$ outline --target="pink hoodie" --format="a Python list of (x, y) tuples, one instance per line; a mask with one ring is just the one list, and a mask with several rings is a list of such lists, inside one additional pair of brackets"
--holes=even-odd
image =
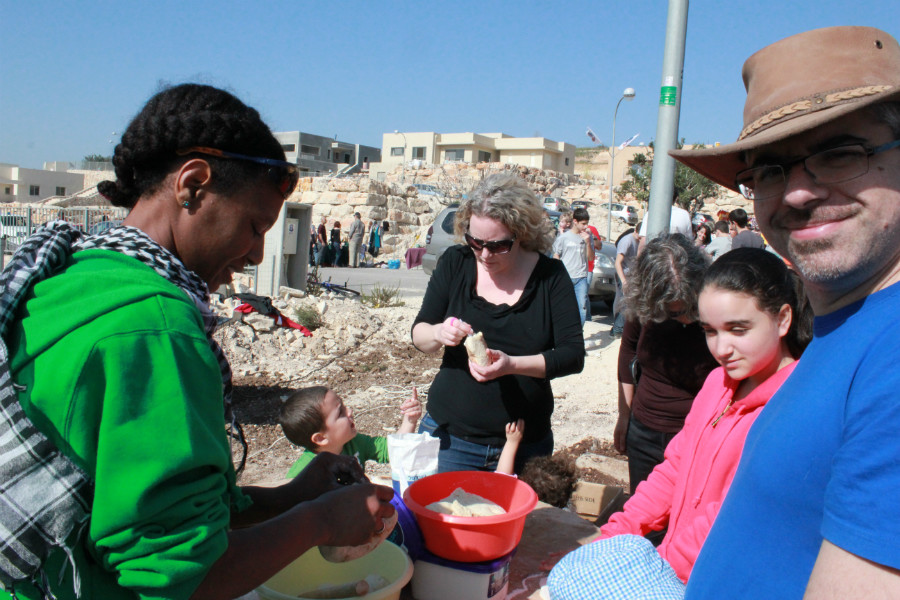
[(717, 514), (735, 473), (747, 433), (763, 407), (797, 365), (795, 361), (774, 374), (745, 398), (726, 409), (739, 382), (732, 380), (721, 367), (712, 371), (694, 401), (681, 432), (674, 437), (666, 449), (664, 462), (657, 466), (646, 481), (642, 482), (620, 512), (613, 515), (601, 529), (600, 539), (626, 534), (642, 535), (668, 526), (668, 531), (658, 550), (661, 556), (669, 562), (680, 579), (686, 583), (696, 558)]

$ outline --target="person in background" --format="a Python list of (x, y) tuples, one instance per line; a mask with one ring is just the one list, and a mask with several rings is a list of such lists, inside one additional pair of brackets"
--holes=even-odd
[(554, 258), (561, 260), (570, 277), (579, 307), (580, 318), (582, 326), (587, 319), (587, 313), (584, 308), (588, 300), (587, 263), (594, 258), (594, 250), (590, 232), (586, 230), (586, 209), (578, 208), (574, 213), (564, 212), (559, 219), (562, 232), (553, 242), (553, 248)]
[[(690, 213), (678, 205), (678, 194), (675, 192), (672, 199), (672, 205), (670, 215), (670, 223), (668, 232), (671, 234), (679, 233), (689, 240), (693, 240), (693, 228)], [(646, 239), (647, 233), (648, 215), (645, 215), (640, 227), (639, 233), (645, 244), (648, 240)]]
[(338, 267), (341, 259), (342, 250), (341, 245), (342, 242), (341, 237), (341, 224), (339, 221), (335, 221), (330, 232), (330, 246), (332, 261), (331, 267)]
[[(563, 264), (544, 255), (555, 233), (537, 196), (522, 179), (512, 173), (487, 176), (463, 201), (455, 215), (455, 233), (467, 243), (447, 249), (428, 282), (422, 305), (412, 327), (412, 340), (417, 349), (429, 353), (444, 351), (441, 366), (429, 390), (426, 411), (419, 429), (441, 439), (438, 470), (496, 470), (498, 458), (506, 439), (506, 424), (524, 419), (524, 437), (516, 456), (516, 473), (530, 457), (553, 453), (553, 436), (550, 419), (554, 405), (551, 379), (582, 371), (584, 363), (584, 341), (573, 286)], [(470, 360), (461, 341), (476, 331), (483, 334), (490, 364), (482, 366)]]
[[(665, 459), (637, 489), (620, 512), (613, 514), (601, 529), (598, 546), (575, 551), (561, 561), (558, 572), (549, 576), (551, 590), (560, 587), (559, 579), (578, 574), (579, 598), (606, 598), (612, 589), (640, 584), (648, 569), (661, 568), (686, 583), (701, 547), (720, 508), (736, 470), (747, 433), (766, 404), (791, 373), (812, 336), (812, 312), (798, 279), (779, 258), (761, 249), (744, 248), (730, 252), (707, 270), (699, 298), (700, 319), (710, 351), (721, 366), (709, 374), (685, 421), (684, 427), (666, 448)], [(669, 526), (657, 553), (643, 535)], [(622, 535), (614, 557), (601, 541)], [(627, 545), (632, 560), (624, 560), (622, 545)], [(612, 565), (624, 561), (629, 567), (619, 570)], [(569, 596), (555, 593), (556, 598)]]
[(694, 244), (701, 248), (705, 249), (708, 244), (711, 240), (712, 234), (711, 227), (706, 223), (700, 223), (696, 228), (694, 239)]
[[(97, 190), (115, 206), (130, 209), (122, 225), (88, 238), (66, 223), (54, 222), (27, 240), (2, 275), (0, 333), (9, 349), (9, 360), (0, 360), (0, 370), (15, 382), (16, 392), (5, 397), (1, 420), (19, 410), (12, 434), (2, 436), (8, 450), (0, 467), (4, 543), (1, 598), (29, 599), (236, 598), (251, 591), (307, 550), (319, 545), (356, 545), (368, 542), (393, 513), (391, 488), (367, 483), (359, 464), (344, 456), (319, 457), (300, 478), (278, 487), (238, 486), (225, 420), (236, 438), (244, 439), (231, 410), (232, 370), (213, 335), (218, 320), (209, 307), (209, 290), (231, 282), (233, 274), (264, 259), (264, 233), (277, 223), (285, 199), (295, 188), (299, 174), (257, 111), (225, 91), (205, 85), (185, 84), (164, 89), (151, 98), (128, 126), (114, 152), (115, 181), (101, 181)], [(19, 567), (29, 563), (21, 545), (35, 539), (41, 510), (47, 506), (58, 520), (52, 531), (72, 533), (41, 551), (37, 570), (10, 584), (6, 568), (13, 554)], [(9, 495), (12, 488), (41, 490), (40, 494)]]
[(761, 235), (749, 228), (749, 218), (746, 212), (740, 208), (730, 211), (729, 218), (732, 229), (732, 249), (744, 247), (765, 249), (765, 243)]
[(378, 220), (372, 220), (370, 223), (368, 247), (368, 251), (375, 260), (377, 258), (382, 246), (381, 235), (382, 237), (382, 230)]
[(713, 231), (714, 231), (712, 240), (706, 245), (705, 250), (711, 257), (714, 261), (718, 258), (732, 249), (732, 238), (730, 234), (730, 230), (729, 223), (724, 220), (720, 220), (715, 223)]
[(363, 242), (365, 231), (365, 227), (361, 220), (361, 216), (359, 212), (355, 212), (353, 220), (348, 231), (348, 266), (351, 268), (357, 268), (359, 264), (360, 247)]
[(590, 215), (586, 209), (582, 209), (584, 213), (579, 215), (583, 217), (584, 225), (587, 230), (591, 235), (594, 257), (589, 260), (587, 266), (587, 284), (588, 294), (586, 298), (585, 306), (584, 310), (586, 315), (586, 320), (591, 320), (590, 290), (592, 282), (595, 261), (597, 253), (602, 251), (603, 239), (595, 227), (589, 224)]
[[(664, 452), (669, 442), (681, 429), (693, 401), (716, 362), (707, 347), (703, 330), (697, 322), (697, 297), (709, 260), (707, 255), (682, 234), (664, 234), (649, 242), (638, 254), (625, 286), (626, 321), (618, 356), (619, 413), (614, 432), (614, 442), (618, 451), (627, 454), (631, 494), (664, 458)], [(634, 379), (639, 369), (639, 380)]]
[[(288, 470), (287, 478), (297, 477), (314, 459), (319, 453), (326, 452), (354, 457), (363, 468), (368, 459), (382, 464), (389, 462), (386, 436), (373, 437), (357, 432), (352, 410), (346, 407), (341, 397), (332, 390), (322, 385), (296, 390), (285, 401), (280, 410), (279, 423), (288, 441), (305, 450)], [(402, 421), (397, 433), (414, 433), (422, 412), (416, 388), (413, 388), (412, 396), (400, 406)]]
[[(745, 62), (743, 70), (747, 90), (743, 133), (737, 142), (705, 151), (672, 152), (679, 161), (751, 200), (765, 239), (799, 272), (816, 315), (813, 339), (789, 379), (767, 405), (747, 437), (741, 461), (727, 497), (696, 562), (687, 589), (686, 598), (841, 598), (892, 599), (900, 597), (900, 522), (897, 518), (897, 491), (900, 487), (900, 402), (896, 393), (900, 386), (900, 194), (900, 46), (895, 38), (878, 28), (845, 26), (812, 30), (783, 39), (760, 50)], [(789, 105), (790, 113), (774, 110)]]
[(318, 250), (315, 259), (315, 266), (321, 266), (324, 261), (324, 257), (327, 255), (328, 245), (327, 228), (326, 230), (327, 217), (323, 215), (320, 219), (320, 223), (316, 230)]
[(638, 222), (631, 233), (623, 236), (618, 240), (615, 266), (617, 277), (617, 284), (616, 295), (613, 306), (614, 320), (610, 333), (611, 338), (621, 337), (625, 323), (626, 303), (624, 293), (624, 288), (631, 265), (640, 247), (642, 239), (639, 233), (642, 223)]

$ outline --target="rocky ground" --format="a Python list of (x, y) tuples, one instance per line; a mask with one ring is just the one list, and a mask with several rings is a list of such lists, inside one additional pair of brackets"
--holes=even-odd
[[(370, 308), (357, 300), (309, 296), (296, 290), (275, 301), (275, 306), (288, 318), (296, 319), (297, 309), (321, 316), (322, 325), (307, 338), (295, 330), (275, 326), (272, 319), (255, 313), (225, 323), (216, 334), (232, 365), (235, 385), (234, 406), (249, 445), (246, 466), (241, 478), (241, 484), (273, 482), (281, 479), (300, 452), (285, 439), (276, 421), (281, 401), (295, 388), (312, 385), (326, 385), (338, 392), (353, 411), (358, 431), (372, 435), (384, 435), (395, 431), (400, 422), (399, 407), (416, 386), (423, 401), (440, 362), (440, 354), (429, 355), (419, 352), (410, 343), (409, 332), (422, 298), (405, 298), (406, 306), (386, 308)], [(627, 469), (611, 444), (616, 407), (615, 365), (619, 342), (608, 337), (611, 317), (607, 308), (584, 327), (588, 351), (584, 372), (553, 381), (556, 404), (553, 426), (557, 452), (567, 452), (577, 457), (581, 476), (584, 480), (622, 485), (627, 478)], [(389, 467), (371, 462), (365, 466), (369, 475), (387, 475)], [(231, 317), (232, 299), (217, 306), (222, 317)], [(234, 446), (235, 459), (240, 459), (240, 446)]]

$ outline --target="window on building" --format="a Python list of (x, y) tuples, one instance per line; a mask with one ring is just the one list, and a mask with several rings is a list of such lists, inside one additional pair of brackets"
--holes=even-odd
[(391, 150), (391, 156), (403, 156), (404, 154), (404, 148), (402, 147), (392, 147)]
[(39, 196), (40, 194), (40, 187), (36, 185), (30, 185), (29, 195), (34, 196)]
[(311, 155), (318, 156), (320, 152), (320, 148), (316, 146), (305, 145), (301, 145), (301, 153)]
[(332, 157), (332, 151), (333, 150), (329, 149), (327, 151), (327, 159), (330, 161)]
[(464, 149), (449, 149), (445, 151), (445, 161), (464, 161), (465, 157), (465, 153)]
[(412, 159), (417, 160), (426, 160), (426, 147), (412, 147)]
[(569, 159), (567, 156), (565, 159), (565, 165), (568, 166), (569, 164)]
[(344, 156), (344, 162), (346, 163), (350, 163), (351, 157), (352, 156), (348, 153), (345, 153)]
[(56, 189), (55, 195), (58, 196), (65, 196), (66, 194), (66, 188), (64, 187), (57, 186)]
[(284, 151), (287, 152), (295, 152), (296, 150), (296, 145), (294, 144), (282, 144), (281, 146)]
[(5, 194), (8, 195), (12, 195), (12, 186), (5, 186), (4, 191)]
[(492, 160), (492, 153), (487, 151), (479, 151), (478, 154), (478, 161), (481, 162), (491, 162)]

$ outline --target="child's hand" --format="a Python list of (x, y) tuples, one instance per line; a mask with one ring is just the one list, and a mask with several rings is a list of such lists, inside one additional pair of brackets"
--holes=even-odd
[(524, 420), (520, 419), (515, 422), (511, 422), (506, 425), (506, 434), (507, 442), (517, 444), (517, 445), (522, 441), (524, 434)]
[(399, 433), (413, 433), (422, 415), (422, 407), (418, 397), (417, 388), (414, 387), (412, 397), (404, 402), (401, 406), (401, 411), (403, 418)]

